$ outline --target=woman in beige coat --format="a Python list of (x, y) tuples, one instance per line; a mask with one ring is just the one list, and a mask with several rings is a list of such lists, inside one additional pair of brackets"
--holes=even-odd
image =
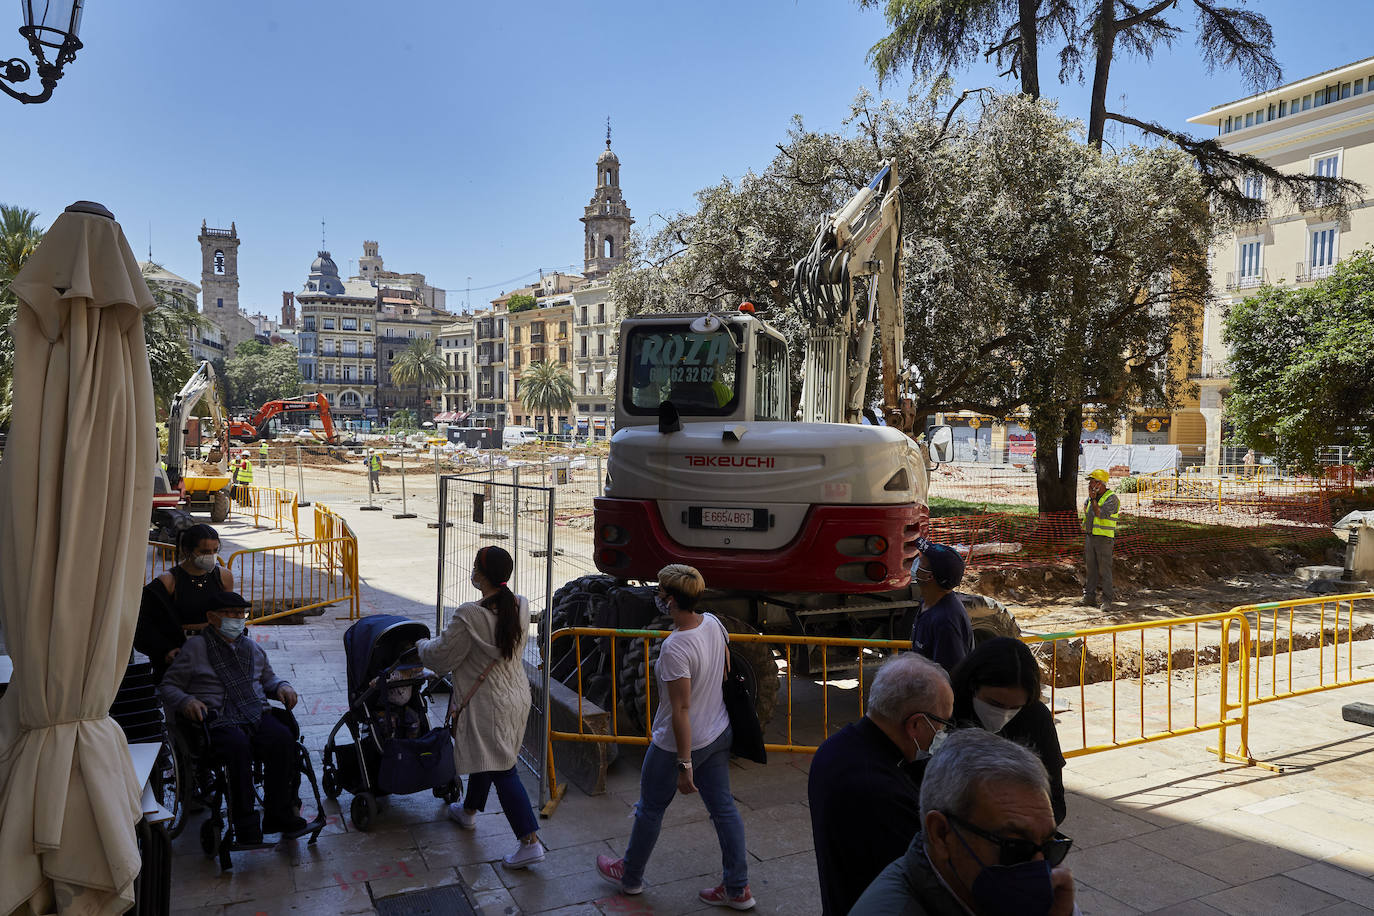
[(529, 798), (515, 768), (532, 698), (522, 658), (530, 617), (527, 599), (515, 595), (506, 584), (514, 568), (511, 556), (500, 547), (490, 546), (478, 550), (470, 578), (481, 594), (481, 601), (464, 603), (456, 611), (440, 637), (417, 641), (421, 661), (438, 673), (452, 673), (451, 715), (457, 711), (453, 724), (455, 772), (470, 774), (465, 800), (449, 805), (449, 816), (465, 829), (474, 829), (476, 813), (483, 810), (490, 790), (494, 784), (503, 810), (520, 846), (503, 860), (507, 868), (523, 868), (543, 860), (546, 851), (537, 834), (537, 824)]

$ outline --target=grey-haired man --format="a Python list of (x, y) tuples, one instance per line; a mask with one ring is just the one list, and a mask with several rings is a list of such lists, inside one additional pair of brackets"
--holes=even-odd
[(982, 729), (962, 729), (950, 735), (926, 770), (921, 791), (922, 832), (914, 838), (905, 854), (886, 867), (854, 905), (850, 916), (968, 916), (1071, 916), (1078, 913), (1071, 871), (1061, 866), (1072, 841), (1057, 833), (1049, 793), (1048, 777), (1039, 759), (1030, 750)]

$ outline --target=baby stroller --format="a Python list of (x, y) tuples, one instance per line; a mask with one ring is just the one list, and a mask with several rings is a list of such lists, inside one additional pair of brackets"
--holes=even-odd
[[(454, 770), (452, 739), (445, 728), (431, 728), (426, 714), (427, 696), (441, 680), (432, 672), (425, 670), (412, 650), (417, 640), (430, 636), (427, 625), (398, 615), (367, 616), (350, 627), (343, 636), (346, 654), (349, 709), (334, 726), (322, 751), (324, 794), (335, 799), (345, 790), (354, 796), (349, 810), (353, 824), (361, 831), (368, 830), (378, 811), (377, 797), (431, 790), (434, 796), (451, 803), (461, 798), (462, 784)], [(336, 735), (346, 727), (353, 743), (336, 745)]]

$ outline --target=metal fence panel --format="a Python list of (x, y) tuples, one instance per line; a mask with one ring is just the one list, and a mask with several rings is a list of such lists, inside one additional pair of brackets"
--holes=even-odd
[(555, 487), (520, 484), (518, 469), (507, 482), (492, 475), (446, 476), (440, 477), (438, 590), (435, 633), (442, 631), (450, 614), (461, 604), (477, 597), (469, 581), (475, 553), (483, 546), (499, 545), (508, 551), (515, 562), (510, 587), (529, 601), (533, 624), (523, 654), (527, 667), (538, 673), (538, 688), (533, 690), (527, 738), (520, 751), (520, 761), (537, 777), (541, 809), (548, 799), (548, 668), (542, 664), (549, 651), (550, 602), (553, 594)]

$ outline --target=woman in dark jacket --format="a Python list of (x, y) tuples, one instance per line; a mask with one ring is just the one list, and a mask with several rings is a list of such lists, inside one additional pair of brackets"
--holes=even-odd
[(1039, 756), (1049, 776), (1052, 805), (1056, 824), (1062, 823), (1066, 815), (1062, 773), (1065, 763), (1060, 747), (1052, 713), (1041, 700), (1041, 670), (1029, 648), (1020, 639), (997, 637), (986, 641), (977, 647), (956, 666), (951, 675), (954, 698), (953, 718), (962, 726), (978, 727), (1028, 747)]

